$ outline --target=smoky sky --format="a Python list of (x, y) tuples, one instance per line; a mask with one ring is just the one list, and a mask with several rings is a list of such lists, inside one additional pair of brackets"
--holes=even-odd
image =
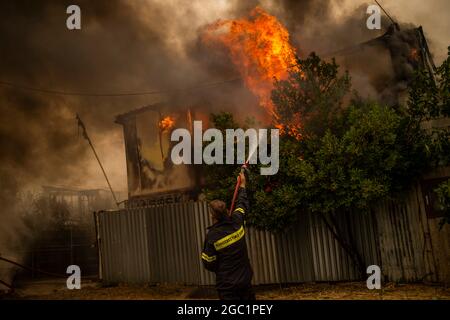
[[(138, 8), (125, 1), (77, 1), (82, 10), (82, 31), (69, 31), (65, 26), (67, 15), (65, 11), (70, 1), (12, 1), (0, 3), (0, 60), (2, 64), (0, 79), (30, 86), (80, 92), (104, 92), (147, 91), (154, 88), (161, 90), (173, 89), (187, 81), (195, 81), (197, 74), (192, 72), (187, 64), (164, 33), (169, 20), (155, 21), (158, 17), (158, 8), (148, 16), (150, 23), (142, 19)], [(35, 181), (42, 183), (69, 183), (89, 185), (89, 171), (83, 170), (86, 161), (92, 159), (82, 139), (78, 139), (74, 118), (76, 111), (83, 117), (90, 132), (101, 147), (102, 141), (113, 141), (120, 129), (112, 123), (115, 115), (135, 107), (150, 103), (159, 98), (150, 96), (132, 99), (85, 98), (43, 95), (7, 87), (1, 87), (1, 107), (2, 115), (0, 129), (2, 170), (7, 171), (23, 184)], [(104, 154), (105, 160), (112, 155)]]
[[(257, 1), (196, 0), (192, 1), (124, 1), (55, 1), (51, 0), (31, 1), (18, 0), (0, 2), (0, 80), (38, 88), (91, 93), (115, 93), (182, 89), (196, 84), (229, 79), (238, 74), (226, 56), (211, 52), (201, 46), (198, 35), (203, 25), (217, 20), (243, 17), (257, 4), (278, 17), (288, 29), (300, 55), (305, 55), (312, 51), (326, 53), (379, 35), (384, 31), (370, 32), (365, 28), (365, 2), (353, 1), (351, 10), (342, 16), (336, 17), (336, 2), (328, 1), (261, 0)], [(116, 115), (141, 106), (167, 99), (167, 95), (151, 95), (136, 97), (87, 97), (48, 95), (0, 85), (0, 164), (1, 189), (14, 192), (28, 185), (54, 184), (87, 187), (106, 187), (102, 175), (85, 141), (78, 135), (74, 117), (77, 112), (83, 118), (116, 189), (125, 190), (126, 182), (125, 157), (121, 127), (113, 122)], [(178, 97), (182, 100), (211, 98), (216, 103), (210, 105), (213, 111), (228, 107), (224, 97), (241, 101), (253, 98), (240, 84), (218, 90), (205, 90)], [(82, 30), (71, 31), (66, 28), (66, 7), (72, 4), (80, 5), (82, 13)]]
[[(161, 101), (175, 101), (194, 105), (203, 104), (206, 112), (231, 111), (238, 118), (256, 111), (248, 106), (256, 105), (256, 98), (239, 82), (202, 90), (186, 91), (181, 90), (195, 85), (230, 79), (239, 75), (224, 51), (216, 51), (203, 47), (200, 38), (202, 27), (219, 19), (232, 19), (244, 17), (258, 4), (280, 20), (287, 28), (298, 54), (303, 57), (313, 51), (325, 54), (377, 37), (383, 33), (389, 22), (383, 17), (383, 31), (369, 31), (365, 26), (367, 2), (355, 0), (330, 1), (322, 0), (248, 0), (88, 0), (12, 0), (0, 2), (0, 81), (31, 87), (70, 92), (97, 93), (123, 93), (159, 90), (185, 93), (114, 97), (87, 97), (45, 94), (0, 84), (0, 251), (8, 255), (13, 242), (19, 241), (17, 235), (26, 233), (16, 203), (16, 196), (27, 189), (37, 190), (41, 185), (60, 185), (89, 188), (108, 188), (99, 167), (87, 143), (78, 132), (75, 117), (78, 112), (83, 119), (115, 190), (125, 191), (127, 182), (124, 143), (120, 126), (114, 123), (115, 116), (138, 107)], [(405, 0), (385, 1), (386, 7), (402, 25), (424, 25), (432, 52), (442, 61), (450, 44), (449, 23), (450, 2), (446, 0)], [(66, 28), (66, 8), (74, 3), (81, 8), (82, 30), (71, 31)]]

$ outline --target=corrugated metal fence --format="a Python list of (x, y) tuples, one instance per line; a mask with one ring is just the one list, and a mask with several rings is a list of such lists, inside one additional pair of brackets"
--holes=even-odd
[(389, 280), (418, 281), (424, 280), (450, 283), (450, 229), (448, 224), (442, 230), (439, 226), (439, 218), (430, 219), (426, 216), (421, 189), (417, 185), (400, 203), (390, 202), (385, 202), (381, 204), (377, 212), (379, 248), (383, 264), (383, 272)]
[[(120, 282), (179, 283), (209, 285), (214, 283), (213, 274), (205, 270), (201, 263), (200, 256), (206, 229), (211, 223), (207, 211), (206, 202), (187, 202), (185, 203), (116, 211), (105, 211), (97, 213), (101, 274), (102, 279), (108, 282)], [(248, 228), (246, 234), (250, 257), (254, 271), (254, 283), (258, 284), (345, 280), (357, 279), (357, 273), (346, 253), (340, 247), (318, 217), (305, 215), (300, 221), (287, 232), (276, 234)], [(377, 263), (376, 252), (369, 246), (365, 246), (364, 238), (374, 236), (366, 221), (369, 217), (361, 217), (354, 223), (364, 227), (358, 229), (357, 236), (367, 259), (372, 265)]]
[[(214, 285), (214, 275), (203, 268), (200, 256), (206, 229), (211, 224), (205, 202), (186, 202), (183, 203), (115, 211), (98, 212), (96, 216), (100, 257), (100, 276), (105, 282), (164, 283), (180, 283), (202, 285)], [(449, 230), (430, 232), (430, 226), (421, 206), (419, 192), (416, 188), (404, 203), (383, 202), (376, 212), (364, 214), (344, 214), (339, 217), (340, 228), (346, 235), (351, 236), (359, 251), (366, 266), (374, 264), (381, 266), (387, 281), (411, 281), (424, 279), (438, 281), (448, 281), (449, 254), (440, 252), (438, 258), (433, 250), (433, 241), (448, 241)], [(345, 281), (359, 279), (358, 273), (350, 258), (334, 238), (318, 215), (305, 215), (285, 233), (277, 234), (247, 228), (246, 235), (250, 258), (254, 271), (254, 284), (291, 283), (318, 281)]]

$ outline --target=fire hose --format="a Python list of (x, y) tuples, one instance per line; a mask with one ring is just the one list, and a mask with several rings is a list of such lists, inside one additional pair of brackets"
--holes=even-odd
[(258, 145), (256, 144), (251, 152), (249, 152), (249, 155), (247, 159), (241, 167), (240, 173), (238, 176), (233, 195), (232, 201), (230, 207), (229, 215), (231, 215), (234, 209), (235, 203), (238, 193), (241, 183), (241, 175), (239, 175), (246, 172), (244, 171), (247, 170), (248, 170), (248, 165), (251, 158), (253, 156), (257, 149)]
[[(237, 181), (235, 187), (231, 204), (230, 208), (229, 215), (231, 215), (234, 209), (235, 203), (237, 196), (241, 183), (241, 175), (239, 174), (237, 178)], [(247, 168), (247, 161), (241, 168), (240, 173), (244, 173)]]

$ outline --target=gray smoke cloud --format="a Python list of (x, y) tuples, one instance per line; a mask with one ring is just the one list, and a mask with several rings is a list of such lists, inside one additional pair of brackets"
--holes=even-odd
[[(183, 1), (76, 1), (82, 10), (82, 31), (70, 31), (65, 27), (66, 9), (71, 1), (18, 1), (0, 4), (1, 80), (38, 87), (81, 92), (114, 92), (182, 89), (200, 83), (231, 78), (237, 74), (225, 56), (216, 57), (198, 42), (198, 34), (201, 27), (220, 18), (225, 19), (244, 16), (256, 5), (261, 5), (280, 19), (287, 27), (300, 55), (305, 56), (312, 51), (325, 54), (368, 40), (382, 34), (385, 30), (377, 31), (365, 29), (366, 9), (369, 2), (355, 6), (355, 1), (344, 1), (338, 5), (331, 1), (268, 1), (192, 1), (188, 7)], [(104, 184), (85, 142), (77, 138), (73, 113), (80, 112), (100, 150), (106, 153), (107, 166), (118, 172), (114, 174), (113, 181), (121, 189), (125, 188), (124, 159), (118, 151), (122, 142), (120, 127), (113, 124), (114, 116), (129, 109), (163, 99), (164, 95), (117, 98), (93, 98), (44, 95), (1, 86), (1, 105), (2, 117), (0, 129), (3, 168), (12, 169), (16, 178), (23, 184), (34, 180), (41, 184), (43, 176), (47, 183), (84, 185), (94, 177), (95, 184)], [(188, 98), (194, 100), (201, 96), (203, 100), (219, 101), (209, 107), (219, 109), (218, 105), (226, 105), (217, 93), (208, 90), (190, 94)], [(80, 173), (80, 163), (85, 161), (89, 163)], [(244, 96), (250, 101), (252, 97), (242, 92), (239, 97)], [(384, 16), (382, 24), (386, 29), (388, 22)], [(229, 90), (243, 89), (238, 84)], [(108, 163), (113, 158), (122, 160)]]
[[(172, 0), (134, 1), (119, 0), (99, 1), (54, 1), (50, 0), (34, 1), (19, 0), (0, 2), (0, 80), (28, 86), (79, 92), (114, 93), (159, 90), (178, 90), (199, 84), (230, 79), (238, 74), (226, 56), (210, 52), (199, 42), (199, 33), (204, 25), (218, 20), (243, 17), (258, 4), (278, 17), (290, 32), (292, 41), (302, 57), (310, 52), (327, 53), (379, 36), (383, 31), (370, 31), (365, 28), (365, 4), (355, 1), (341, 1), (338, 7), (334, 1), (255, 0), (247, 1)], [(116, 115), (141, 106), (167, 99), (166, 95), (154, 95), (130, 97), (88, 97), (49, 95), (7, 86), (0, 86), (0, 246), (11, 239), (12, 230), (21, 229), (14, 206), (15, 196), (25, 188), (48, 184), (106, 188), (102, 174), (85, 140), (78, 136), (74, 113), (79, 113), (83, 119), (103, 161), (115, 189), (122, 190), (126, 189), (126, 173), (124, 149), (121, 127), (113, 122)], [(255, 98), (239, 83), (232, 83), (215, 90), (209, 89), (192, 91), (174, 99), (186, 103), (203, 103), (209, 112), (249, 104), (255, 104)], [(73, 4), (79, 5), (82, 11), (82, 31), (71, 31), (66, 28), (66, 7)], [(437, 39), (431, 37), (431, 49), (438, 48), (448, 33), (440, 30)], [(439, 3), (441, 11), (450, 5), (448, 1), (432, 0)], [(421, 22), (436, 26), (431, 16)], [(417, 5), (417, 11), (426, 6), (424, 2)], [(407, 21), (402, 11), (401, 21)], [(383, 27), (388, 25), (383, 17)], [(425, 29), (430, 35), (434, 31)]]
[[(39, 2), (19, 0), (0, 3), (0, 62), (0, 80), (26, 86), (72, 92), (121, 93), (159, 90), (174, 91), (195, 85), (223, 79), (221, 74), (204, 66), (195, 48), (200, 27), (217, 19), (241, 14), (248, 9), (237, 1), (227, 3), (206, 1), (191, 1), (188, 6), (182, 1), (60, 1), (44, 0)], [(166, 95), (154, 95), (130, 97), (89, 97), (50, 95), (1, 84), (0, 89), (0, 205), (0, 254), (12, 257), (10, 248), (17, 248), (17, 236), (29, 232), (22, 223), (16, 200), (27, 189), (37, 190), (41, 185), (61, 185), (89, 188), (106, 188), (106, 184), (96, 161), (86, 141), (78, 133), (74, 114), (79, 113), (83, 119), (111, 180), (114, 190), (126, 190), (126, 172), (124, 144), (120, 125), (114, 124), (114, 116), (131, 109), (167, 99)], [(80, 6), (82, 14), (82, 28), (79, 32), (66, 29), (66, 7), (73, 4)], [(226, 89), (220, 94), (207, 90), (199, 91), (184, 97), (187, 103), (198, 97), (220, 98), (231, 93)], [(252, 98), (240, 85), (235, 85), (238, 94)]]

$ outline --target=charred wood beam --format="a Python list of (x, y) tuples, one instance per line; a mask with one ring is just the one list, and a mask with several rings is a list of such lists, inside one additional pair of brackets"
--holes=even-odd
[(1, 284), (7, 287), (10, 291), (9, 291), (10, 293), (14, 292), (14, 288), (13, 287), (11, 283), (11, 285), (1, 280), (0, 279), (0, 284)]
[(31, 272), (35, 272), (43, 274), (54, 277), (65, 278), (67, 278), (67, 275), (58, 274), (44, 271), (42, 270), (23, 265), (15, 261), (0, 256), (0, 261), (4, 261), (8, 263), (12, 264), (26, 270)]

